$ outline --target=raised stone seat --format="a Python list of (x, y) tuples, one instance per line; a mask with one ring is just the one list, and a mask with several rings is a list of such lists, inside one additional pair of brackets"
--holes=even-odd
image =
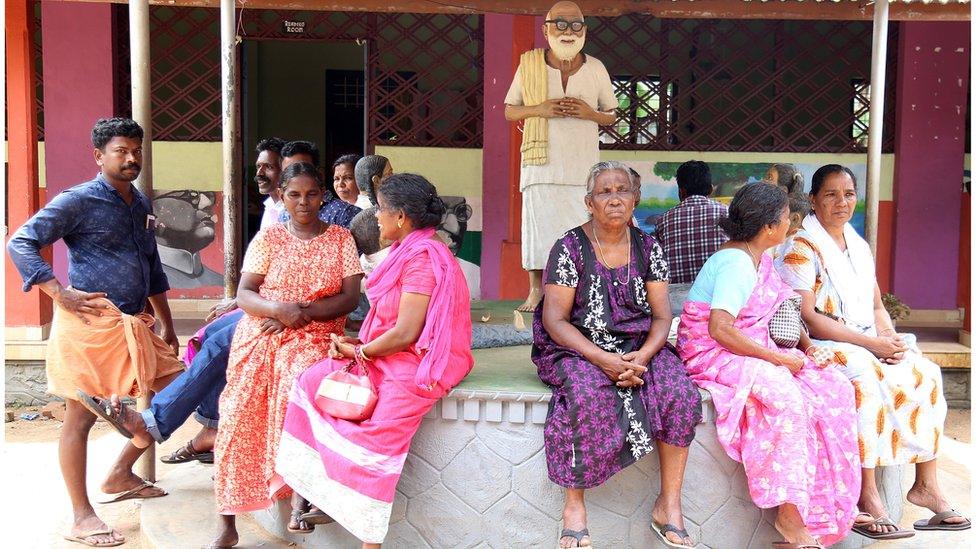
[[(526, 346), (475, 350), (476, 365), (472, 373), (428, 414), (414, 440), (397, 490), (386, 547), (554, 547), (561, 525), (562, 489), (549, 481), (543, 448), (543, 429), (550, 393), (537, 377)], [(687, 529), (703, 548), (765, 548), (779, 538), (772, 525), (776, 511), (757, 509), (750, 499), (742, 466), (728, 457), (717, 441), (713, 407), (708, 393), (703, 391), (704, 418), (691, 447), (682, 496)], [(606, 485), (587, 491), (589, 526), (595, 547), (662, 547), (649, 529), (650, 511), (660, 487), (658, 455), (650, 455), (613, 477)], [(355, 547), (357, 541), (338, 524), (320, 525), (311, 536), (291, 535), (284, 529), (290, 505), (281, 501), (276, 508), (251, 514), (257, 522), (276, 535), (308, 547)], [(902, 514), (901, 467), (881, 468), (877, 475), (887, 507), (896, 523)], [(851, 548), (865, 546), (871, 541), (856, 534), (833, 547)]]

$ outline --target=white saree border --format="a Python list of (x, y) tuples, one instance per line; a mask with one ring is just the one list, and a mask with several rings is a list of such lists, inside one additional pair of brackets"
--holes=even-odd
[(276, 460), (275, 471), (284, 479), (285, 483), (339, 523), (354, 536), (367, 543), (382, 543), (387, 533), (392, 510), (392, 504), (368, 497), (332, 479), (327, 475), (319, 453), (285, 431), (282, 435)]

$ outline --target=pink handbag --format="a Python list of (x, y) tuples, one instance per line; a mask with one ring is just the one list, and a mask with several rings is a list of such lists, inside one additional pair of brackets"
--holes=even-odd
[[(330, 416), (351, 421), (361, 421), (370, 417), (376, 405), (378, 398), (376, 391), (368, 375), (365, 367), (358, 358), (349, 361), (346, 366), (332, 372), (325, 376), (320, 384), (315, 397), (315, 404), (319, 411)], [(357, 373), (352, 372), (354, 366)]]

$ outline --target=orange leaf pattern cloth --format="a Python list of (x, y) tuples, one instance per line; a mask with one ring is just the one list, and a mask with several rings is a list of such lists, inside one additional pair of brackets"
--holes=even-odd
[[(937, 456), (939, 437), (944, 425), (947, 407), (942, 390), (941, 370), (937, 365), (922, 356), (914, 342), (913, 336), (908, 336), (909, 350), (898, 364), (883, 364), (867, 349), (847, 343), (813, 340), (814, 345), (827, 347), (834, 352), (836, 362), (845, 366), (836, 368), (851, 380), (855, 388), (855, 402), (858, 412), (860, 459), (864, 467), (884, 466), (928, 461)], [(776, 268), (783, 280), (795, 290), (813, 292), (816, 311), (839, 316), (843, 308), (840, 294), (832, 284), (822, 256), (805, 231), (801, 230), (784, 244)], [(800, 260), (796, 255), (802, 255), (807, 261)]]

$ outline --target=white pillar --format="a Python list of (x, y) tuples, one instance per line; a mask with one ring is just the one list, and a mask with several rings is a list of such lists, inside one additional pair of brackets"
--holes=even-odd
[[(152, 126), (150, 64), (149, 9), (148, 0), (129, 0), (129, 17), (130, 62), (131, 78), (131, 103), (132, 117), (143, 129), (143, 162), (139, 177), (134, 183), (139, 190), (151, 200), (153, 199), (152, 166)], [(136, 474), (150, 482), (155, 482), (155, 445), (151, 444), (136, 463)], [(148, 408), (151, 396), (148, 392), (137, 399), (137, 409), (142, 410)]]
[(874, 4), (872, 58), (870, 90), (870, 102), (867, 165), (865, 230), (867, 239), (873, 253), (877, 253), (879, 196), (881, 172), (881, 160), (884, 118), (884, 96), (887, 53), (888, 19), (889, 0), (877, 0)]
[(224, 275), (225, 297), (231, 298), (235, 296), (239, 280), (242, 235), (240, 225), (241, 211), (240, 152), (239, 97), (237, 70), (237, 47), (238, 39), (236, 33), (235, 0), (220, 0), (221, 40), (222, 127), (223, 175), (224, 249)]

